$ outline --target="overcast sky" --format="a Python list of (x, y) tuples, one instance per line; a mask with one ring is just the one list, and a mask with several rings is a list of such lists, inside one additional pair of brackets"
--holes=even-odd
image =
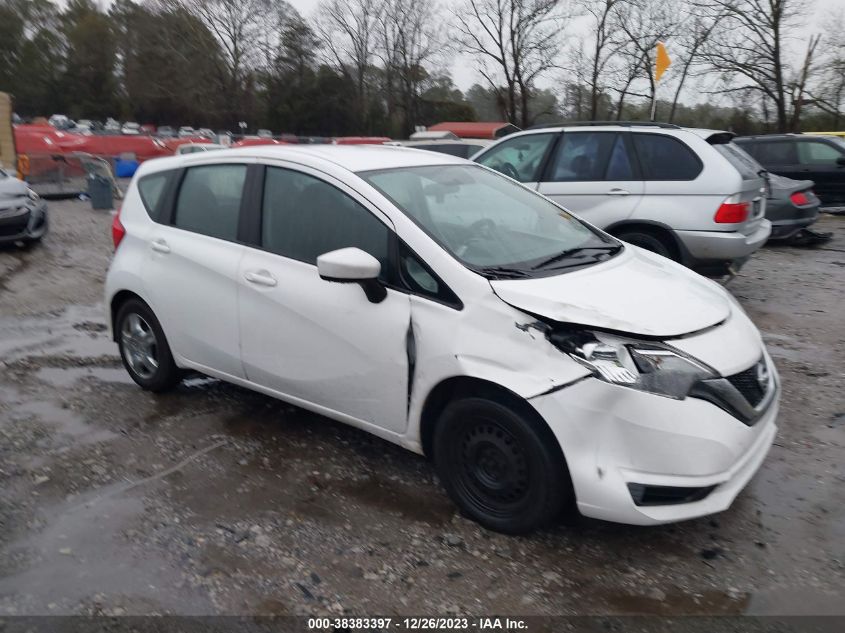
[[(794, 46), (803, 52), (811, 35), (822, 30), (825, 19), (836, 10), (845, 10), (845, 0), (805, 0), (807, 7), (806, 25), (799, 33)], [(462, 56), (456, 58), (449, 69), (456, 84), (460, 89), (465, 90), (473, 84), (483, 80), (475, 70), (475, 60)], [(587, 30), (587, 22), (583, 19), (573, 21), (567, 25), (564, 35), (567, 39), (576, 39), (585, 35)], [(310, 17), (320, 0), (287, 0), (305, 17)], [(458, 5), (462, 0), (439, 0), (442, 13), (446, 19), (450, 7)], [(555, 80), (552, 74), (539, 83), (544, 86), (548, 86)], [(672, 56), (672, 41), (666, 41), (668, 52)], [(689, 94), (686, 99), (687, 103), (695, 99), (695, 94)], [(672, 68), (665, 77), (669, 79)]]

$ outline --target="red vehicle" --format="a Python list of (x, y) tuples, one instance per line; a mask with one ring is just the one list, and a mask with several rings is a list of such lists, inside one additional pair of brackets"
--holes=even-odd
[(77, 151), (88, 151), (84, 148), (86, 137), (80, 135), (59, 131), (48, 124), (20, 124), (14, 126), (15, 146), (18, 154), (62, 154)]
[(173, 154), (173, 150), (169, 148), (159, 139), (141, 135), (94, 135), (86, 136), (60, 131), (48, 125), (21, 125), (15, 126), (15, 144), (19, 154), (34, 155), (44, 155), (67, 154), (75, 152), (83, 152), (106, 158), (118, 157), (122, 154), (131, 153), (140, 161)]
[(123, 154), (128, 153), (134, 154), (139, 162), (153, 158), (172, 155), (173, 151), (166, 146), (160, 139), (141, 135), (134, 136), (124, 135), (95, 135), (82, 137), (84, 141), (83, 148), (75, 151), (82, 151), (103, 157), (118, 157)]

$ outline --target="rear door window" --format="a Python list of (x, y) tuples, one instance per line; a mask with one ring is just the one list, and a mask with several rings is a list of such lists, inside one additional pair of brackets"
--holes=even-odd
[(539, 177), (539, 172), (550, 144), (558, 134), (555, 133), (540, 133), (520, 136), (502, 142), (491, 149), (476, 159), (478, 163), (496, 170), (521, 182), (536, 182)]
[(633, 166), (623, 135), (613, 132), (566, 132), (558, 146), (544, 182), (617, 181), (621, 180), (628, 181), (635, 179)]
[(176, 227), (209, 236), (230, 241), (236, 241), (241, 199), (248, 166), (237, 164), (222, 164), (220, 165), (206, 165), (188, 168), (180, 186), (173, 223)]
[(693, 151), (686, 144), (673, 137), (659, 134), (633, 133), (632, 138), (640, 163), (644, 179), (648, 181), (680, 181), (693, 180), (702, 172), (703, 164)]
[(793, 165), (798, 163), (796, 149), (794, 141), (790, 140), (762, 142), (753, 144), (754, 149), (753, 156), (764, 165)]

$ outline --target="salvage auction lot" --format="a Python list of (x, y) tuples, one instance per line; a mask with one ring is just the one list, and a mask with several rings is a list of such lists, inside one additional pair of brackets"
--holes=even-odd
[(762, 331), (784, 383), (778, 438), (760, 472), (727, 513), (671, 526), (639, 528), (571, 518), (550, 530), (519, 539), (489, 532), (458, 515), (424, 459), (364, 433), (245, 390), (203, 377), (192, 377), (173, 393), (156, 396), (132, 384), (105, 332), (101, 289), (111, 253), (110, 216), (78, 201), (52, 201), (51, 231), (40, 246), (0, 251), (0, 614), (92, 613), (265, 614), (584, 614), (607, 613), (723, 614), (736, 613), (845, 613), (845, 469), (845, 407), (840, 386), (845, 375), (845, 283), (845, 216), (825, 216), (817, 226), (836, 235), (820, 249), (772, 247), (759, 251), (729, 286)]

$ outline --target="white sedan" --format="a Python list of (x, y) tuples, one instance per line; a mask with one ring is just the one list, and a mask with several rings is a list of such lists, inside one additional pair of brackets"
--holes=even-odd
[(108, 317), (126, 369), (138, 385), (153, 392), (174, 388), (187, 368), (247, 387), (357, 427), (431, 458), (447, 491), (464, 513), (490, 529), (519, 534), (546, 524), (571, 505), (587, 516), (634, 524), (657, 524), (725, 511), (760, 466), (775, 436), (780, 386), (777, 374), (755, 326), (725, 289), (667, 259), (614, 239), (524, 186), (483, 166), (442, 154), (382, 146), (255, 146), (147, 161), (138, 169), (112, 228), (116, 250), (105, 285)]

